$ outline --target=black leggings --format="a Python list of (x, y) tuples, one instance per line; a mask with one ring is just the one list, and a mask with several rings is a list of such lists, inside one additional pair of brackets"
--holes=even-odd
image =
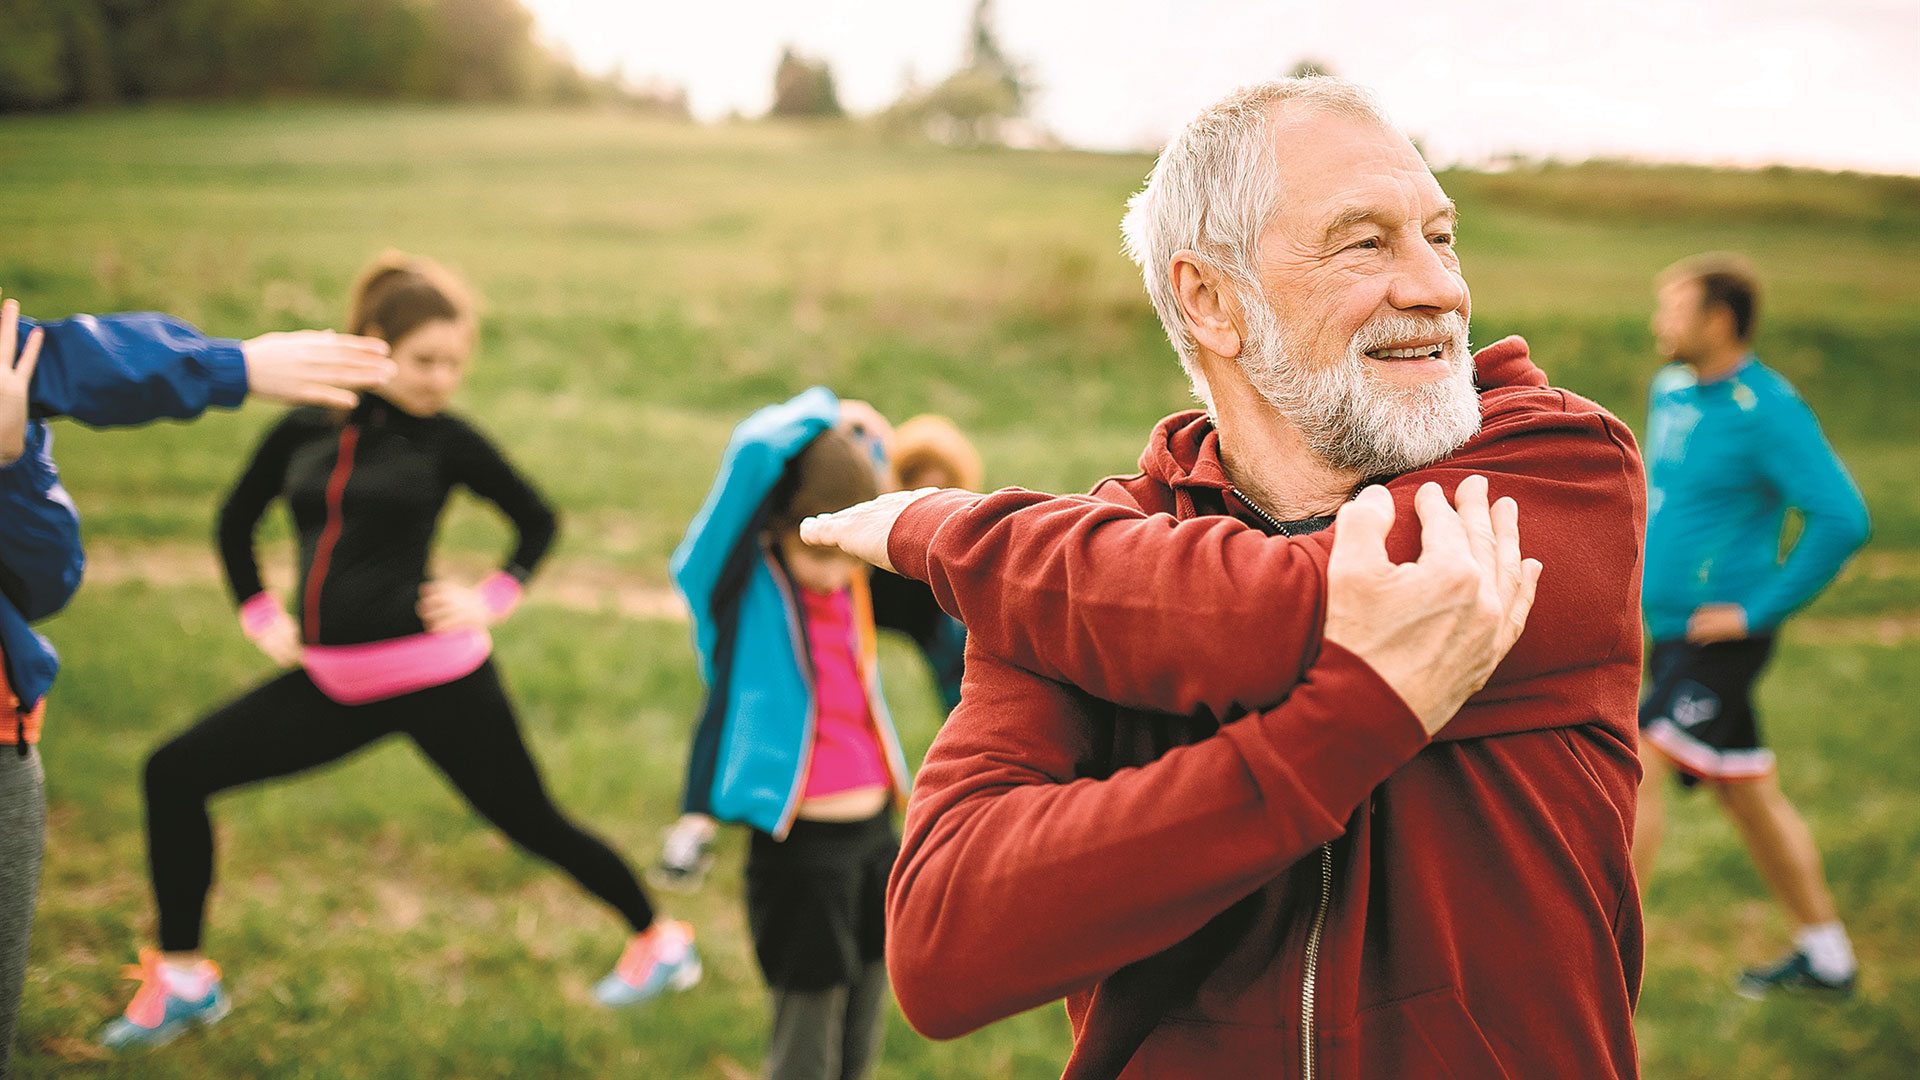
[(564, 869), (586, 889), (620, 912), (638, 933), (651, 925), (654, 912), (629, 866), (603, 842), (573, 824), (553, 805), (521, 738), (511, 707), (490, 660), (472, 673), (450, 683), (366, 705), (346, 706), (327, 698), (301, 669), (289, 672), (230, 703), (165, 744), (149, 758), (145, 771), (150, 866), (158, 910), (160, 946), (169, 952), (199, 949), (205, 900), (213, 878), (213, 836), (205, 802), (217, 792), (271, 778), (295, 774), (339, 759), (392, 733), (404, 732), (482, 815), (518, 845)]

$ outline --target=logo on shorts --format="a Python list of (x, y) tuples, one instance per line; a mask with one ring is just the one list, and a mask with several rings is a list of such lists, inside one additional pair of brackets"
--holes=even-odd
[(1670, 711), (1672, 720), (1683, 728), (1691, 729), (1708, 723), (1718, 716), (1720, 709), (1720, 701), (1714, 693), (1698, 683), (1686, 682), (1677, 687), (1672, 699)]

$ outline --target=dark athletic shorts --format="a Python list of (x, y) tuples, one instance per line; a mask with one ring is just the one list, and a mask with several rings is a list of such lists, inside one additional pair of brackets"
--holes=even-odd
[(1758, 779), (1774, 771), (1774, 754), (1762, 746), (1753, 704), (1753, 687), (1772, 651), (1774, 638), (1768, 636), (1701, 645), (1678, 640), (1655, 643), (1649, 658), (1651, 689), (1638, 710), (1642, 739), (1653, 744), (1678, 766), (1680, 783), (1689, 787), (1703, 780), (1730, 781)]
[(886, 884), (899, 847), (890, 808), (865, 821), (838, 823), (795, 820), (784, 843), (757, 829), (752, 832), (746, 870), (748, 923), (758, 962), (769, 987), (804, 992), (856, 984), (870, 965), (884, 958)]

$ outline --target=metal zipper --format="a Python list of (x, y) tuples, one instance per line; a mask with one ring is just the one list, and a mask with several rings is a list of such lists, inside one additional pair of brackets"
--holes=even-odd
[(1286, 527), (1256, 502), (1236, 487), (1231, 487), (1229, 491), (1274, 531), (1278, 533), (1284, 533)]
[(1227, 489), (1276, 534), (1291, 537), (1320, 531), (1332, 524), (1333, 515), (1322, 515), (1286, 522), (1280, 521), (1237, 487)]
[[(1314, 1041), (1317, 980), (1323, 935), (1333, 887), (1333, 859), (1330, 842), (1320, 846), (1320, 886), (1318, 900), (1306, 943), (1303, 968), (1301, 998), (1301, 1059), (1303, 1080), (1314, 1080), (1316, 1069)], [(1238, 488), (1232, 487), (1230, 492), (1278, 535), (1293, 536), (1304, 522), (1282, 523)]]
[[(1323, 936), (1333, 887), (1334, 870), (1331, 843), (1320, 844), (1320, 886), (1318, 900), (1306, 943), (1303, 967), (1301, 999), (1301, 1059), (1303, 1080), (1313, 1080), (1316, 1075), (1316, 1060), (1314, 1042), (1317, 981)], [(1314, 518), (1288, 523), (1281, 522), (1237, 487), (1230, 487), (1230, 492), (1236, 497), (1275, 533), (1291, 537), (1302, 531), (1301, 526), (1311, 524), (1324, 528), (1329, 519)]]
[(1320, 846), (1321, 879), (1319, 900), (1306, 942), (1301, 998), (1302, 1080), (1313, 1080), (1315, 1073), (1314, 1030), (1317, 978), (1323, 934), (1333, 886), (1333, 859), (1330, 842)]

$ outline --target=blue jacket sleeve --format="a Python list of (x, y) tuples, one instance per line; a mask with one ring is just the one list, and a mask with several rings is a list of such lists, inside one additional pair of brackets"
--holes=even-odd
[(1761, 443), (1759, 469), (1785, 502), (1803, 515), (1803, 527), (1787, 558), (1748, 599), (1745, 608), (1750, 629), (1757, 632), (1771, 629), (1821, 591), (1869, 536), (1868, 510), (1856, 485), (1823, 434), (1809, 406), (1791, 393), (1777, 399), (1771, 438)]
[(671, 576), (688, 604), (694, 624), (696, 644), (704, 675), (710, 678), (716, 631), (712, 601), (722, 570), (735, 545), (784, 471), (787, 462), (817, 435), (839, 421), (838, 397), (824, 387), (814, 387), (783, 403), (762, 408), (734, 429), (713, 486), (669, 563)]
[(84, 564), (77, 511), (60, 482), (51, 452), (52, 433), (43, 422), (33, 421), (27, 426), (25, 452), (14, 462), (0, 470), (0, 591), (24, 620), (37, 621), (61, 610), (78, 587)]
[(237, 407), (247, 394), (247, 379), (244, 355), (239, 341), (206, 337), (185, 322), (157, 313), (137, 313), (99, 317), (84, 314), (41, 324), (22, 318), (20, 344), (35, 325), (46, 333), (29, 395), (34, 417), (67, 416), (95, 427), (136, 425), (160, 418), (192, 419), (211, 407)]

